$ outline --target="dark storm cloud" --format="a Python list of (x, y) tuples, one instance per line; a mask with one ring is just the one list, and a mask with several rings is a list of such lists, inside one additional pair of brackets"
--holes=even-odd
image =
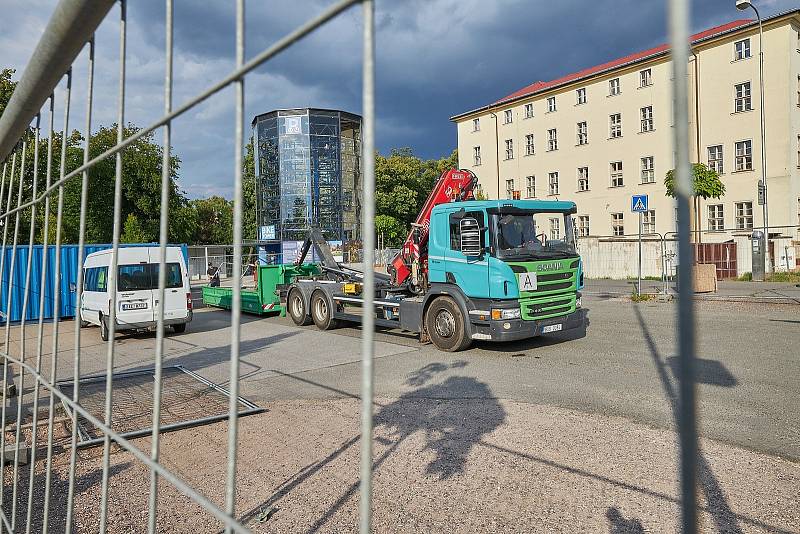
[[(665, 3), (659, 0), (559, 0), (416, 0), (402, 1), (380, 0), (376, 1), (378, 147), (385, 152), (392, 147), (409, 146), (425, 158), (448, 154), (456, 145), (455, 128), (448, 117), (490, 103), (536, 80), (547, 80), (665, 42), (667, 38)], [(313, 106), (339, 108), (359, 113), (361, 108), (361, 10), (357, 6), (261, 67), (247, 78), (245, 120), (273, 108)], [(175, 11), (175, 104), (181, 103), (234, 68), (234, 3), (177, 1)], [(233, 92), (227, 89), (175, 122), (173, 143), (182, 160), (181, 184), (191, 196), (204, 196), (216, 192), (230, 197), (232, 173)], [(163, 109), (164, 8), (162, 0), (143, 0), (129, 3), (129, 46), (128, 119), (142, 126), (155, 119)], [(332, 0), (275, 0), (267, 2), (250, 0), (247, 5), (247, 57), (251, 57), (332, 4)], [(0, 40), (6, 62), (21, 70), (31, 53), (56, 0), (36, 0), (26, 10), (14, 9)], [(113, 121), (116, 72), (115, 21), (108, 19), (98, 33), (98, 121), (107, 124)], [(751, 17), (751, 13), (738, 13), (734, 0), (694, 0), (691, 29), (697, 31), (735, 19)], [(763, 16), (800, 6), (799, 0), (759, 0)], [(80, 94), (80, 72), (77, 68), (75, 94)], [(78, 108), (74, 124), (83, 124)]]

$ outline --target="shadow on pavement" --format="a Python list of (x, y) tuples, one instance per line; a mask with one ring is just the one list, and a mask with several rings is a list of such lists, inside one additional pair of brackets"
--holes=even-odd
[(606, 516), (609, 521), (609, 534), (644, 534), (645, 531), (641, 522), (637, 519), (625, 519), (618, 508), (612, 506), (607, 509)]
[[(711, 515), (718, 531), (733, 534), (741, 534), (742, 532), (735, 514), (728, 503), (725, 494), (698, 443), (697, 473), (699, 485), (705, 495), (708, 511)], [(661, 356), (638, 306), (633, 306), (643, 336), (648, 347), (663, 389), (672, 410), (676, 428), (680, 426), (677, 420), (678, 416), (678, 395), (667, 371), (667, 366)]]
[[(695, 358), (695, 373), (696, 383), (726, 387), (735, 387), (738, 383), (736, 377), (719, 361), (699, 358)], [(672, 372), (674, 378), (677, 380), (679, 363), (679, 358), (676, 356), (667, 357), (667, 362)]]

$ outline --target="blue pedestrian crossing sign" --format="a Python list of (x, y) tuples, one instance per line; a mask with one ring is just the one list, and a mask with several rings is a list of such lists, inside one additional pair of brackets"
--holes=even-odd
[(645, 195), (632, 195), (631, 211), (635, 213), (640, 213), (648, 211), (648, 195), (644, 194)]

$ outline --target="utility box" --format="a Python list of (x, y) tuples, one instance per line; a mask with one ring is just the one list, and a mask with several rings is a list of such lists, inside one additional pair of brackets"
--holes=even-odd
[(766, 246), (764, 233), (762, 231), (754, 230), (751, 236), (752, 264), (752, 281), (765, 281), (765, 262)]

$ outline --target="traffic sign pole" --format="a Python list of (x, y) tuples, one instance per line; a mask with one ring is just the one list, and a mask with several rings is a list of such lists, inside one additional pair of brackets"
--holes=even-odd
[(642, 269), (642, 225), (643, 227), (642, 218), (642, 213), (640, 210), (639, 215), (639, 230), (638, 253), (638, 276), (637, 295), (641, 295)]

